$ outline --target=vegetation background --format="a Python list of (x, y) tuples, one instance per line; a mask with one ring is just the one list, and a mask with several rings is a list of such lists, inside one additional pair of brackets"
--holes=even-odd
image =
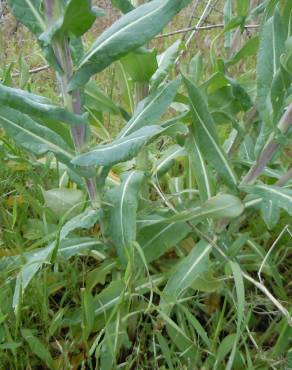
[[(171, 245), (160, 257), (144, 265), (142, 271), (136, 272), (122, 266), (115, 252), (101, 245), (95, 249), (78, 249), (78, 253), (63, 252), (51, 259), (44, 258), (42, 268), (30, 282), (16, 310), (13, 304), (16, 276), (31, 256), (27, 254), (38, 251), (56, 238), (62, 225), (54, 216), (44, 197), (44, 190), (56, 188), (64, 182), (68, 188), (76, 189), (76, 185), (65, 177), (62, 164), (54, 161), (50, 154), (39, 159), (17, 144), (0, 127), (0, 369), (207, 369), (292, 369), (291, 284), (292, 263), (291, 178), (286, 182), (287, 206), (277, 206), (270, 220), (264, 215), (271, 210), (254, 208), (242, 221), (240, 215), (223, 233), (225, 217), (213, 224), (209, 219), (193, 233), (172, 244), (172, 240), (179, 231), (174, 231), (164, 243)], [(236, 1), (194, 1), (177, 15), (163, 30), (163, 35), (195, 25), (209, 3), (209, 14), (181, 57), (180, 70), (192, 77), (192, 81), (201, 86), (210, 80), (221, 60), (230, 60), (251, 39), (257, 36), (264, 16), (262, 11), (247, 24), (255, 27), (231, 30), (236, 46), (229, 56), (225, 47), (229, 33), (220, 35), (221, 24), (226, 24), (226, 3), (233, 4), (234, 18), (236, 14)], [(59, 87), (53, 70), (47, 67), (39, 45), (29, 31), (14, 18), (4, 1), (0, 3), (0, 77), (5, 85), (24, 89), (46, 97), (56, 104), (60, 104)], [(137, 87), (130, 77), (122, 78), (120, 69), (115, 63), (94, 78), (107, 108), (92, 121), (93, 143), (104, 143), (113, 140), (126, 123), (115, 111), (120, 106), (132, 114), (139, 99)], [(198, 244), (198, 238), (211, 226), (228, 246), (228, 264), (217, 251), (205, 264), (209, 266), (186, 286), (182, 295), (177, 295), (172, 313), (163, 310), (161, 304), (162, 291), (172, 275), (179, 282), (187, 271), (187, 266), (179, 267), (193, 252)], [(180, 155), (175, 158), (157, 189), (154, 185), (140, 196), (141, 209), (147, 209), (149, 199), (159, 207), (169, 208), (169, 202), (178, 208), (194, 200), (183, 193), (188, 169), (188, 156)], [(259, 48), (228, 67), (228, 76), (235, 79), (248, 93), (254, 105), (255, 99)], [(281, 152), (265, 170), (260, 180), (272, 186), (291, 168), (292, 160), (291, 137), (281, 141)], [(92, 2), (105, 10), (106, 16), (99, 19), (83, 38), (86, 50), (99, 35), (121, 16), (121, 12), (105, 0)], [(74, 241), (101, 240), (101, 230), (98, 222), (89, 226), (72, 229)], [(158, 55), (190, 32), (182, 33), (152, 39), (146, 47), (156, 49)], [(176, 140), (163, 138), (150, 146), (152, 164), (158, 164)], [(181, 88), (179, 98), (163, 116), (164, 122), (183, 110), (186, 88)], [(240, 176), (255, 162), (255, 157), (243, 157), (239, 154), (234, 160)], [(234, 128), (233, 124), (218, 124), (219, 144), (225, 145)], [(117, 184), (123, 172), (131, 168), (132, 162), (115, 165), (111, 173), (111, 181)], [(253, 110), (252, 104), (246, 111), (240, 108), (235, 114), (240, 125)], [(209, 104), (228, 104), (229, 100), (215, 95)], [(291, 99), (291, 81), (285, 95), (287, 106)], [(243, 134), (255, 140), (259, 130), (251, 134), (247, 131)], [(180, 72), (174, 67), (169, 75), (173, 78)], [(246, 150), (252, 152), (254, 144), (247, 141)], [(242, 275), (238, 266), (249, 275)], [(258, 1), (267, 7), (268, 1)], [(60, 199), (52, 199), (52, 203), (59, 203)], [(223, 184), (219, 192), (228, 188)], [(252, 119), (255, 126), (258, 118)]]

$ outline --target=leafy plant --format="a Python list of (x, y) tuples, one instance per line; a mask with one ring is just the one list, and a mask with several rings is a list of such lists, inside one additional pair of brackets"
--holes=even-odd
[[(153, 0), (137, 7), (126, 1), (111, 1), (124, 14), (100, 35), (85, 51), (82, 38), (98, 18), (105, 16), (104, 11), (83, 0), (8, 0), (9, 7), (16, 18), (35, 35), (50, 68), (55, 71), (63, 103), (11, 86), (10, 79), (4, 78), (0, 87), (0, 123), (7, 135), (29, 154), (20, 154), (32, 167), (43, 166), (42, 159), (47, 160), (48, 174), (53, 168), (53, 181), (40, 183), (39, 203), (33, 206), (38, 210), (31, 222), (47, 234), (41, 240), (2, 258), (0, 264), (7, 273), (1, 299), (7, 294), (10, 302), (0, 310), (0, 348), (6, 351), (2, 363), (15, 369), (26, 368), (20, 358), (20, 343), (25, 343), (30, 350), (25, 363), (40, 364), (52, 369), (85, 366), (102, 369), (123, 368), (180, 368), (196, 363), (195, 368), (226, 369), (266, 368), (287, 354), (287, 347), (282, 338), (290, 333), (291, 315), (281, 302), (288, 300), (287, 292), (271, 254), (276, 244), (267, 243), (278, 233), (275, 243), (286, 233), (291, 236), (286, 214), (292, 215), (291, 159), (284, 155), (289, 148), (292, 122), (291, 71), (292, 3), (272, 0), (263, 2), (256, 8), (248, 1), (237, 1), (236, 15), (231, 1), (225, 1), (225, 27), (215, 38), (211, 48), (211, 72), (203, 64), (201, 55), (197, 53), (183, 72), (174, 71), (185, 49), (185, 45), (178, 40), (159, 56), (148, 44), (191, 0)], [(267, 339), (262, 335), (259, 345), (249, 326), (256, 332), (256, 304), (246, 292), (247, 283), (252, 284), (265, 296), (262, 305), (276, 307), (274, 348), (257, 357), (258, 346), (265, 347)], [(127, 90), (128, 107), (108, 96), (97, 86), (95, 75), (113, 65), (115, 72), (120, 71)], [(46, 324), (44, 343), (24, 320), (27, 311), (35, 308)], [(241, 34), (253, 18), (261, 19), (260, 34), (246, 40)], [(7, 229), (17, 227), (18, 202), (13, 199), (12, 225), (10, 215), (3, 217)], [(118, 122), (120, 130), (113, 138), (103, 119), (107, 114)], [(257, 69), (240, 76), (242, 62), (247, 69), (249, 58), (257, 54)], [(37, 288), (42, 304), (40, 309), (26, 303)], [(223, 39), (226, 52), (218, 52), (216, 42)], [(238, 36), (246, 42), (241, 48), (234, 44)], [(286, 252), (281, 249), (274, 259), (278, 262)], [(273, 291), (268, 290), (261, 277), (262, 272)], [(7, 324), (16, 317), (14, 333)], [(46, 184), (55, 182), (58, 177), (58, 187), (46, 188)], [(11, 146), (5, 137), (4, 149), (11, 152)], [(63, 330), (68, 330), (68, 341), (63, 339)], [(254, 272), (259, 272), (259, 280), (254, 279)], [(61, 352), (54, 357), (53, 350)]]

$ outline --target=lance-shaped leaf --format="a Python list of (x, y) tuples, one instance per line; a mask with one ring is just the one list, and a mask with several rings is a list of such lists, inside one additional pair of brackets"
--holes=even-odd
[(164, 220), (163, 222), (172, 223), (172, 222), (193, 221), (199, 221), (208, 218), (218, 219), (227, 218), (235, 218), (241, 215), (244, 210), (244, 206), (239, 198), (229, 194), (219, 194), (214, 197), (208, 200), (201, 206), (191, 209), (186, 210), (176, 215)]
[(0, 106), (0, 123), (5, 130), (15, 141), (28, 150), (37, 155), (43, 155), (49, 152), (53, 153), (62, 161), (69, 162), (73, 157), (71, 150), (59, 135), (46, 127), (39, 124), (26, 115), (8, 107)]
[[(192, 283), (196, 279), (204, 272), (208, 270), (209, 266), (209, 255), (213, 245), (206, 242), (202, 240), (196, 245), (193, 248), (189, 255), (182, 260), (174, 269), (174, 272), (166, 285), (163, 292), (166, 299), (171, 297), (173, 302), (173, 298), (177, 299)], [(171, 306), (167, 306), (163, 309), (169, 313), (171, 309)], [(162, 304), (165, 302), (162, 300)]]
[(50, 43), (53, 38), (66, 34), (69, 35), (73, 35), (76, 37), (80, 37), (91, 28), (96, 19), (96, 17), (104, 15), (104, 13), (102, 9), (95, 7), (91, 7), (91, 0), (69, 0), (66, 4), (63, 13), (51, 26), (48, 30), (40, 36), (40, 39), (46, 42), (46, 43)]
[(214, 181), (208, 168), (206, 162), (195, 137), (191, 131), (185, 145), (186, 150), (189, 155), (189, 160), (194, 172), (195, 177), (199, 190), (200, 197), (202, 201), (206, 201), (206, 200), (211, 198), (214, 194)]
[(39, 358), (40, 358), (45, 365), (49, 369), (53, 370), (55, 368), (53, 359), (51, 354), (48, 348), (44, 345), (42, 341), (35, 337), (33, 333), (30, 329), (21, 329), (21, 333), (23, 337), (27, 342), (29, 346), (32, 353)]
[(227, 183), (233, 186), (237, 183), (237, 178), (228, 159), (219, 142), (214, 121), (208, 109), (208, 107), (200, 91), (190, 80), (183, 76), (183, 79), (189, 95), (189, 101), (193, 117), (193, 132), (196, 137), (202, 152), (215, 170), (225, 179)]
[(148, 263), (153, 261), (153, 260), (157, 259), (185, 238), (189, 234), (191, 230), (190, 226), (186, 223), (175, 223), (177, 222), (165, 225), (151, 225), (143, 228), (139, 230), (138, 237), (138, 242), (141, 246), (146, 259)]
[(2, 104), (18, 110), (24, 113), (38, 117), (42, 118), (44, 117), (54, 119), (70, 124), (74, 125), (83, 124), (87, 119), (83, 116), (79, 116), (72, 113), (63, 108), (53, 104), (47, 98), (33, 94), (23, 90), (19, 89), (11, 88), (0, 84), (0, 104)]
[(118, 163), (127, 161), (133, 158), (139, 151), (149, 140), (164, 130), (159, 126), (149, 126), (144, 128), (143, 128), (126, 137), (120, 138), (116, 140), (109, 144), (104, 145), (100, 145), (95, 148), (89, 152), (78, 156), (73, 159), (71, 163), (81, 166), (103, 166), (110, 167)]
[(278, 11), (275, 11), (274, 16), (268, 19), (264, 25), (260, 37), (260, 44), (257, 63), (257, 103), (258, 111), (263, 121), (267, 135), (272, 128), (271, 113), (272, 113), (271, 90), (273, 80), (280, 66), (280, 56), (285, 50), (285, 44), (284, 46), (285, 39), (280, 16)]
[(138, 205), (138, 195), (143, 181), (145, 177), (144, 172), (140, 171), (132, 171), (125, 177), (120, 185), (110, 190), (107, 195), (107, 201), (111, 204), (108, 208), (109, 214), (109, 221), (111, 233), (111, 237), (117, 249), (117, 252), (122, 262), (127, 262), (126, 249), (131, 248), (131, 244), (136, 240), (136, 217)]
[(30, 282), (34, 276), (42, 266), (44, 263), (49, 262), (56, 245), (56, 242), (52, 242), (49, 246), (41, 250), (36, 252), (32, 255), (30, 257), (27, 263), (25, 263), (17, 277), (14, 293), (13, 300), (13, 307), (16, 312), (21, 298), (25, 290)]
[(269, 200), (265, 200), (260, 203), (260, 206), (261, 216), (264, 221), (269, 229), (271, 230), (278, 224), (280, 217), (280, 209), (273, 201)]
[(237, 63), (241, 60), (248, 57), (253, 55), (256, 54), (259, 48), (259, 37), (257, 36), (250, 38), (238, 52), (227, 62), (228, 66), (229, 66), (233, 65)]
[(182, 44), (180, 40), (178, 40), (173, 44), (162, 54), (158, 56), (158, 68), (152, 77), (151, 80), (152, 89), (153, 89), (157, 88), (162, 81), (167, 77), (168, 73), (170, 70), (174, 65), (175, 60), (179, 54), (179, 53), (182, 48)]
[(46, 26), (47, 27), (44, 15), (42, 11), (42, 0), (6, 0), (14, 16), (32, 32), (37, 36), (46, 30)]
[(250, 186), (241, 186), (241, 189), (247, 193), (252, 194), (258, 195), (267, 201), (271, 201), (277, 206), (285, 210), (292, 216), (292, 189), (262, 184)]
[(102, 34), (95, 42), (81, 60), (73, 77), (69, 85), (69, 89), (73, 90), (80, 86), (84, 85), (92, 75), (103, 70), (113, 62), (129, 52), (134, 50), (144, 45), (163, 29), (180, 10), (190, 2), (190, 0), (155, 0), (139, 7), (123, 16)]
[(171, 167), (176, 159), (180, 157), (186, 156), (186, 152), (184, 148), (178, 145), (174, 145), (170, 147), (163, 153), (162, 157), (157, 161), (157, 162), (154, 169), (157, 175), (161, 176), (167, 172)]
[(124, 137), (145, 126), (155, 124), (165, 112), (173, 100), (180, 84), (180, 79), (172, 81), (159, 89), (154, 94), (149, 96), (138, 104), (136, 111), (131, 119), (124, 128), (120, 131), (119, 137)]

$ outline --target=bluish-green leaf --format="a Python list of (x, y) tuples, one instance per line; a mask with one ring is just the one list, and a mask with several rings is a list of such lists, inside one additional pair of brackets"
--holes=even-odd
[(156, 89), (159, 85), (167, 76), (170, 70), (174, 65), (174, 63), (179, 53), (182, 48), (182, 44), (180, 40), (178, 40), (170, 46), (166, 51), (158, 56), (158, 68), (154, 74), (151, 79), (151, 83), (152, 89)]
[(214, 194), (214, 180), (207, 165), (206, 161), (202, 153), (195, 137), (191, 132), (189, 135), (185, 145), (186, 150), (189, 156), (189, 160), (191, 165), (193, 169), (194, 174), (198, 187), (201, 200), (204, 201), (211, 198)]
[(71, 149), (63, 140), (60, 136), (48, 128), (39, 124), (26, 115), (20, 112), (10, 108), (2, 106), (0, 106), (0, 123), (7, 133), (20, 145), (37, 155), (43, 155), (50, 151), (63, 161), (68, 162), (73, 158)]
[(241, 189), (249, 194), (253, 194), (258, 195), (267, 201), (272, 201), (274, 204), (283, 209), (291, 215), (292, 215), (292, 190), (288, 188), (284, 188), (270, 185), (260, 184), (259, 185), (247, 186), (242, 186)]
[(196, 137), (202, 152), (215, 170), (230, 184), (233, 186), (237, 183), (237, 179), (233, 169), (227, 157), (220, 144), (216, 130), (215, 124), (211, 115), (209, 112), (208, 107), (200, 91), (190, 80), (185, 77), (183, 79), (189, 95), (189, 101), (193, 117), (193, 132)]
[(72, 163), (81, 166), (112, 166), (118, 163), (126, 161), (132, 159), (147, 142), (156, 135), (157, 135), (164, 130), (160, 126), (148, 126), (136, 131), (129, 136), (120, 138), (116, 140), (109, 144), (104, 145), (100, 145), (95, 148), (89, 152), (80, 155), (76, 157), (72, 160)]
[(241, 215), (244, 210), (244, 207), (240, 199), (232, 195), (226, 194), (218, 194), (205, 202), (200, 206), (183, 211), (169, 218), (163, 219), (163, 222), (171, 223), (174, 222), (191, 221), (195, 221), (202, 220), (208, 218), (218, 219), (227, 218), (235, 218)]
[(75, 216), (83, 210), (84, 206), (85, 198), (85, 194), (81, 190), (77, 189), (61, 188), (55, 188), (57, 189), (43, 190), (43, 195), (45, 202), (46, 206), (59, 218), (63, 217), (67, 212), (69, 217)]
[(116, 246), (117, 252), (122, 262), (127, 263), (127, 256), (126, 249), (130, 254), (130, 248), (132, 247), (132, 243), (136, 240), (136, 217), (138, 205), (138, 196), (142, 183), (145, 178), (144, 172), (140, 171), (133, 171), (128, 173), (119, 186), (112, 189), (108, 192), (106, 197), (109, 204), (108, 208), (110, 229), (111, 231), (111, 238)]
[(122, 138), (128, 135), (145, 126), (156, 124), (159, 119), (166, 111), (173, 100), (180, 84), (180, 80), (177, 79), (163, 86), (152, 94), (147, 97), (142, 101), (138, 104), (137, 108), (132, 117), (125, 127), (120, 131), (119, 137)]
[(152, 262), (160, 257), (170, 249), (177, 245), (181, 241), (189, 234), (191, 230), (190, 226), (185, 223), (174, 222), (166, 225), (153, 225), (147, 226), (139, 230), (138, 235), (138, 242), (141, 246), (147, 262)]
[(189, 0), (154, 0), (139, 7), (123, 16), (103, 33), (94, 43), (82, 59), (77, 67), (76, 71), (69, 85), (69, 89), (72, 90), (85, 84), (92, 75), (103, 70), (113, 62), (129, 52), (134, 50), (144, 45), (164, 28), (179, 11), (191, 1)]
[(46, 30), (47, 25), (45, 19), (44, 15), (42, 11), (42, 0), (6, 0), (14, 16), (31, 31), (37, 36)]
[(186, 152), (184, 148), (176, 144), (167, 149), (157, 161), (155, 165), (154, 171), (157, 176), (161, 176), (167, 172), (171, 167), (176, 159), (182, 157), (186, 156)]
[[(174, 272), (169, 280), (166, 285), (163, 292), (166, 297), (172, 297), (176, 299), (189, 287), (196, 278), (205, 271), (207, 271), (209, 266), (209, 255), (212, 248), (212, 244), (209, 244), (205, 241), (201, 241), (195, 245), (189, 255), (180, 261), (177, 266), (174, 267)], [(171, 306), (166, 306), (164, 310), (167, 312), (170, 312)], [(165, 303), (163, 299), (161, 303)]]
[(29, 115), (33, 115), (37, 117), (43, 118), (43, 116), (73, 125), (82, 124), (86, 123), (86, 118), (83, 116), (79, 116), (72, 113), (61, 107), (51, 103), (47, 98), (37, 95), (28, 92), (23, 90), (8, 87), (0, 84), (0, 106), (4, 105), (18, 110)]
[(273, 110), (271, 98), (271, 91), (273, 79), (275, 78), (280, 66), (280, 56), (285, 50), (285, 38), (278, 9), (274, 11), (274, 16), (268, 19), (261, 30), (260, 39), (260, 44), (257, 61), (257, 106), (259, 114), (263, 122), (261, 130), (261, 134), (258, 139), (257, 146), (258, 150), (260, 150), (264, 144), (268, 136), (271, 132), (273, 128), (272, 116)]

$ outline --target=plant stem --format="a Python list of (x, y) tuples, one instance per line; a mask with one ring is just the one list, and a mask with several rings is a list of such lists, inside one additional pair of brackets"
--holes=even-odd
[[(252, 184), (261, 174), (268, 163), (272, 158), (280, 146), (280, 144), (276, 141), (275, 137), (275, 133), (272, 133), (268, 141), (259, 158), (255, 164), (250, 170), (247, 174), (242, 181), (242, 185), (248, 184)], [(282, 117), (278, 125), (278, 129), (280, 130), (282, 134), (286, 134), (292, 124), (292, 103), (291, 103)]]
[[(63, 75), (58, 75), (58, 79), (60, 82), (64, 104), (67, 109), (77, 115), (82, 115), (82, 111), (81, 94), (80, 90), (74, 90), (71, 95), (68, 93), (67, 88), (69, 81), (73, 74), (73, 62), (68, 38), (64, 36), (62, 41), (55, 41), (52, 46), (56, 57), (63, 70)], [(71, 132), (75, 147), (76, 153), (80, 153), (83, 149), (86, 143), (86, 139), (87, 123), (82, 124), (71, 126)], [(96, 178), (85, 179), (87, 189), (90, 199), (94, 204), (98, 199), (96, 184)], [(57, 5), (56, 0), (45, 0), (45, 5), (48, 23), (49, 25), (53, 23), (54, 19), (54, 12)]]
[(278, 186), (282, 187), (283, 186), (290, 180), (292, 179), (292, 168), (290, 168), (287, 173), (286, 173), (277, 181), (275, 185)]

